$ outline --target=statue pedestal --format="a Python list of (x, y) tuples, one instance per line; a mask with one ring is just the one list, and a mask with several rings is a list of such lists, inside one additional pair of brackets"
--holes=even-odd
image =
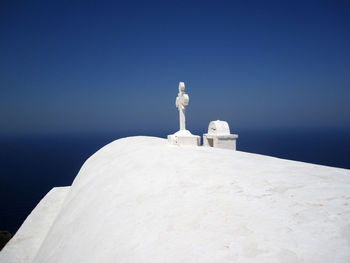
[(199, 146), (200, 144), (200, 136), (194, 135), (191, 134), (190, 131), (186, 130), (181, 130), (171, 135), (168, 135), (168, 141), (171, 145), (188, 146)]

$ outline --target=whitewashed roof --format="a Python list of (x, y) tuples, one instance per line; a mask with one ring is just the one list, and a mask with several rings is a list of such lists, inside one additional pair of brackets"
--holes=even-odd
[[(57, 202), (57, 215), (50, 223), (50, 229), (43, 234), (36, 255), (26, 261), (16, 261), (14, 254), (26, 256), (25, 246), (17, 246), (16, 250), (11, 250), (20, 237), (23, 226), (13, 240), (0, 254), (0, 262), (78, 263), (113, 262), (125, 263), (148, 262), (152, 263), (217, 262), (328, 262), (348, 262), (350, 255), (350, 170), (328, 167), (229, 150), (204, 147), (181, 147), (168, 145), (165, 139), (150, 137), (130, 137), (115, 141), (100, 150), (86, 161), (67, 194), (62, 194), (62, 204)], [(47, 216), (42, 210), (42, 217)]]

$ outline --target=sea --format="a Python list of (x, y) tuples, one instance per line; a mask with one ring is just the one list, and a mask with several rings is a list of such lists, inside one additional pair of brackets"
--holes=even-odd
[[(4, 230), (15, 233), (29, 214), (50, 189), (54, 187), (71, 185), (80, 168), (87, 158), (105, 145), (117, 139), (128, 136), (135, 136), (139, 134), (144, 134), (150, 136), (164, 137), (171, 132), (167, 131), (149, 131), (140, 133), (136, 132), (86, 134), (32, 135), (0, 136), (0, 200), (1, 204), (0, 215), (0, 231)], [(350, 130), (332, 129), (326, 130), (322, 129), (308, 130), (257, 130), (256, 129), (238, 131), (239, 137), (237, 143), (237, 150), (311, 163), (341, 168), (350, 169)], [(192, 131), (193, 134), (202, 134), (206, 131)]]

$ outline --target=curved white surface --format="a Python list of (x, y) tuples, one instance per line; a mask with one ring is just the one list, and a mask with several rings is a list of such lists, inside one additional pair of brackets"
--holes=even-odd
[(55, 187), (48, 192), (26, 219), (15, 235), (6, 245), (0, 253), (0, 263), (28, 263), (32, 262), (38, 251), (48, 232), (59, 212), (66, 196), (68, 194), (70, 187)]
[(208, 130), (208, 134), (211, 135), (230, 135), (230, 129), (228, 124), (226, 121), (216, 120), (217, 121), (212, 121), (209, 123)]
[(171, 262), (209, 262), (309, 262), (348, 262), (350, 255), (350, 170), (341, 169), (285, 160), (259, 155), (221, 149), (201, 147), (172, 147), (164, 139), (149, 137), (130, 137), (115, 141), (100, 150), (86, 161), (75, 180), (55, 221), (34, 261), (39, 263), (72, 262), (111, 262), (131, 263), (142, 262), (162, 263)]

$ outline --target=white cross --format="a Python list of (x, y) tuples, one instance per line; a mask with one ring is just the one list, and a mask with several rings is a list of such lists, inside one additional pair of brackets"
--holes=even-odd
[(176, 99), (176, 107), (178, 108), (179, 112), (180, 126), (180, 130), (186, 130), (185, 111), (185, 107), (188, 105), (189, 101), (189, 97), (185, 92), (185, 86), (184, 82), (179, 82), (179, 91), (178, 95)]

